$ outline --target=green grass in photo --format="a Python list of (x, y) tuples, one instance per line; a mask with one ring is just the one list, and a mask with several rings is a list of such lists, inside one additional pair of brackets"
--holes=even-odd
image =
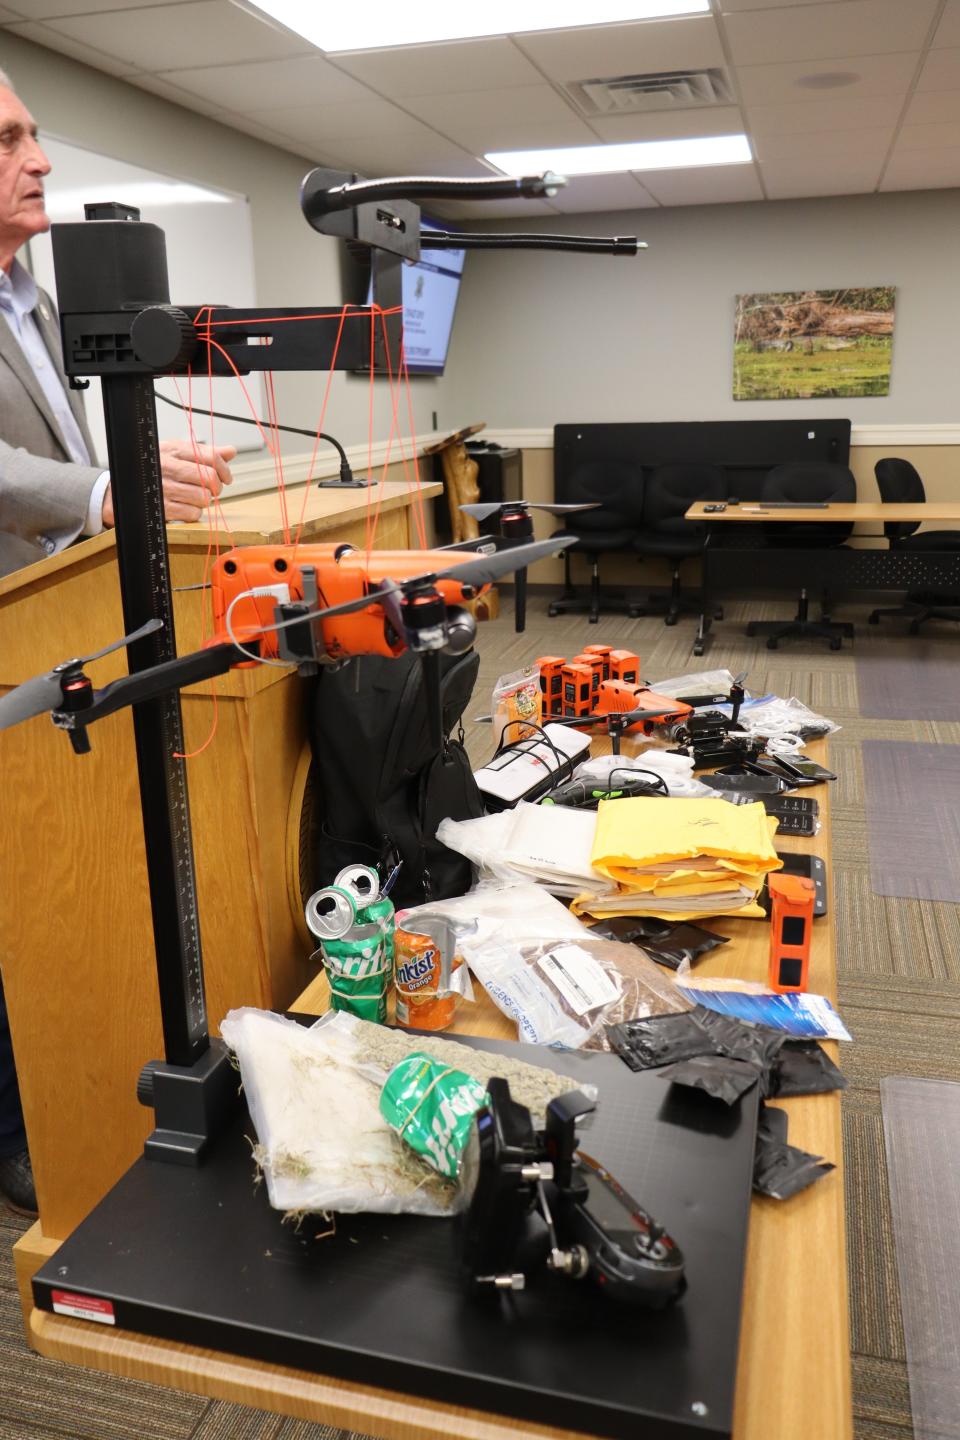
[(829, 339), (805, 338), (763, 346), (751, 341), (740, 341), (735, 344), (734, 370), (734, 400), (794, 399), (885, 395), (889, 393), (892, 343), (891, 336), (864, 336), (839, 348)]

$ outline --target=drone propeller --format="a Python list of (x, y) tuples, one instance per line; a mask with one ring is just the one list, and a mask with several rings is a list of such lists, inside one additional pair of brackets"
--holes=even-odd
[(58, 709), (63, 701), (64, 685), (87, 665), (116, 650), (127, 646), (162, 628), (163, 622), (156, 618), (148, 621), (136, 631), (117, 640), (96, 652), (84, 657), (76, 657), (61, 663), (48, 673), (32, 678), (0, 698), (0, 731), (44, 712)]
[(521, 507), (525, 510), (543, 510), (555, 515), (572, 513), (601, 508), (601, 502), (579, 503), (570, 503), (536, 502), (521, 500), (475, 503), (458, 506), (461, 511), (480, 521), (502, 510)]

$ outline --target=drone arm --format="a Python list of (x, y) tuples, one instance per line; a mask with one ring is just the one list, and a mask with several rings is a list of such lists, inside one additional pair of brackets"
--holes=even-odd
[(92, 723), (128, 706), (135, 705), (225, 673), (234, 665), (249, 658), (231, 644), (220, 644), (163, 662), (148, 669), (124, 676), (96, 691), (91, 691), (91, 704), (73, 709), (54, 710), (55, 723), (67, 730), (84, 729)]
[(525, 249), (570, 251), (574, 252), (634, 256), (639, 250), (649, 248), (635, 237), (614, 237), (584, 236), (530, 232), (508, 233), (420, 231), (420, 250), (469, 249), (485, 250), (504, 249)]

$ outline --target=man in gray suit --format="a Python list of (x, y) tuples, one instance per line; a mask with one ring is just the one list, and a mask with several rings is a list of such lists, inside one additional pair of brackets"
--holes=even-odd
[[(79, 395), (65, 382), (55, 308), (15, 256), (27, 240), (49, 228), (42, 184), (51, 167), (38, 142), (35, 121), (0, 70), (0, 576), (58, 552), (81, 537), (97, 534), (114, 523), (109, 473), (97, 463)], [(228, 462), (236, 453), (232, 447), (195, 447), (187, 442), (162, 442), (161, 457), (165, 510), (169, 520), (196, 520), (231, 477)], [(28, 1214), (37, 1210), (4, 1000), (0, 982), (0, 1199)]]

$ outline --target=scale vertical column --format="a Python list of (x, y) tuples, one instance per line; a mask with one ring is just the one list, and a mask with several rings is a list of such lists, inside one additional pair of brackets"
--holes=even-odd
[[(203, 978), (196, 886), (185, 762), (174, 757), (184, 751), (180, 694), (173, 690), (165, 696), (133, 706), (133, 716), (166, 1059), (169, 1064), (191, 1065), (209, 1045)], [(111, 376), (102, 379), (120, 583), (125, 625), (128, 633), (154, 617), (164, 622), (161, 629), (129, 647), (129, 669), (135, 673), (177, 656), (152, 377), (141, 375)]]

